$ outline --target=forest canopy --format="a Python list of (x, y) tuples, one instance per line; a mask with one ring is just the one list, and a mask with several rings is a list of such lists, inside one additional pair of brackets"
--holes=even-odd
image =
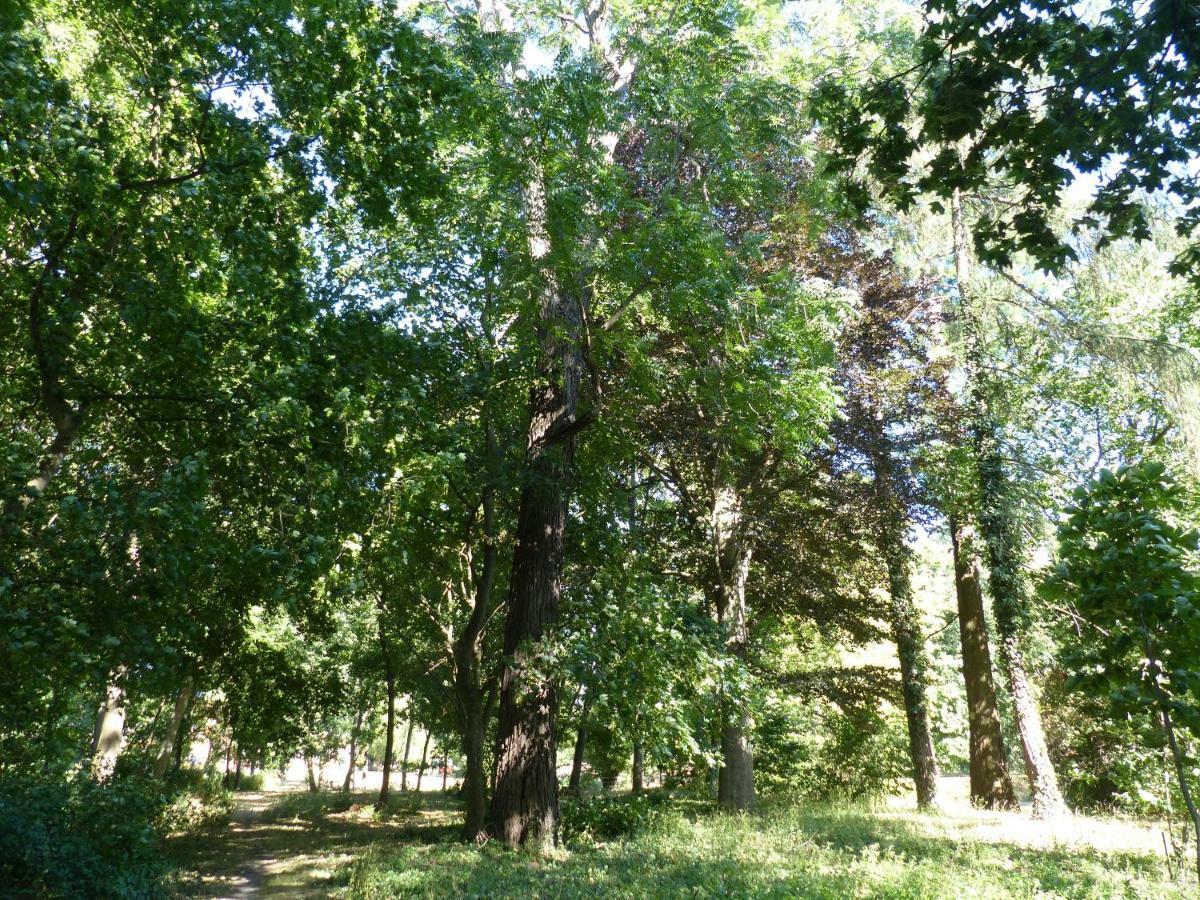
[[(962, 806), (1013, 822), (1110, 813), (1164, 826), (1155, 875), (1129, 874), (1124, 896), (1186, 896), (1200, 871), (1200, 218), (1200, 10), (1184, 2), (644, 0), (9, 0), (0, 9), (0, 889), (23, 896), (156, 896), (177, 888), (162, 850), (224, 823), (242, 790), (298, 763), (314, 798), (341, 787), (348, 808), (386, 823), (402, 797), (441, 788), (449, 830), (498, 872), (516, 864), (477, 843), (578, 860), (609, 842), (729, 821), (784, 841), (812, 826), (805, 812), (901, 803), (921, 812)], [(356, 897), (405, 894), (402, 863), (371, 855), (347, 883)], [(812, 882), (767, 883), (748, 863), (731, 893), (819, 893)], [(1004, 891), (1084, 890), (1052, 866)], [(565, 892), (567, 882), (455, 887), (495, 895)]]

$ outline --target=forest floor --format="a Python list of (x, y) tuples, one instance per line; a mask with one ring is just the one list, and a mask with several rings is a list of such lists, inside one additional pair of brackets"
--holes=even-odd
[(732, 818), (691, 811), (672, 811), (634, 838), (578, 846), (545, 859), (457, 841), (458, 806), (439, 792), (398, 795), (384, 816), (373, 812), (373, 793), (247, 792), (238, 795), (238, 807), (227, 827), (175, 839), (169, 851), (180, 867), (180, 892), (193, 897), (705, 897), (709, 896), (959, 898), (965, 897), (1178, 898), (1197, 896), (1194, 875), (1168, 874), (1158, 827), (1123, 818), (1073, 816), (1050, 822), (1033, 822), (1026, 813), (991, 813), (970, 809), (960, 778), (943, 782), (944, 810), (931, 814), (916, 813), (900, 798), (881, 807), (771, 805), (762, 816)]

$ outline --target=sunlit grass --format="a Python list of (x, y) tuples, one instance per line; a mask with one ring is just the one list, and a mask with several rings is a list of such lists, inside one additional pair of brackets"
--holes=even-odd
[[(1040, 846), (1023, 845), (1000, 834), (974, 833), (972, 817), (850, 809), (774, 806), (751, 818), (670, 815), (646, 834), (597, 846), (578, 848), (543, 860), (489, 846), (481, 850), (452, 843), (376, 847), (354, 865), (349, 884), (350, 896), (368, 898), (403, 896), (642, 897), (706, 896), (948, 898), (1062, 897), (1067, 898), (1180, 898), (1193, 896), (1194, 887), (1169, 881), (1162, 860), (1142, 851), (1102, 850), (1069, 839)], [(1065, 838), (1091, 820), (1059, 822)]]

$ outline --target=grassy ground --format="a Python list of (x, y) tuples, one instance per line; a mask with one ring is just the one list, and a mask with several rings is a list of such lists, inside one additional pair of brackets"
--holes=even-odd
[(695, 805), (667, 812), (640, 835), (606, 842), (580, 843), (550, 858), (534, 858), (490, 845), (479, 848), (458, 843), (454, 803), (436, 794), (400, 799), (387, 816), (376, 816), (366, 796), (292, 794), (274, 798), (251, 795), (254, 805), (227, 830), (180, 841), (173, 850), (186, 870), (185, 891), (193, 896), (484, 897), (682, 897), (1097, 898), (1179, 898), (1196, 896), (1195, 883), (1171, 882), (1160, 854), (1153, 853), (1157, 832), (1131, 821), (1077, 817), (1043, 825), (1030, 822), (1027, 815), (979, 812), (956, 806), (940, 814), (918, 814), (898, 807), (879, 809), (776, 805), (751, 818), (730, 818), (699, 811)]

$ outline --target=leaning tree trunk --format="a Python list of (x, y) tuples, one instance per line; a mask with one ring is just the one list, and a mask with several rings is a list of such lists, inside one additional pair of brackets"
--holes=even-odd
[(108, 781), (112, 776), (124, 742), (125, 705), (126, 697), (124, 684), (128, 667), (120, 666), (111, 673), (106, 685), (104, 699), (99, 707), (91, 765), (92, 778), (100, 782)]
[(40, 277), (30, 292), (28, 304), (28, 324), (30, 341), (39, 378), (40, 397), (44, 410), (54, 427), (54, 436), (38, 465), (37, 473), (25, 483), (23, 491), (8, 502), (0, 513), (0, 541), (4, 541), (16, 527), (21, 513), (45, 492), (64, 463), (82, 428), (88, 408), (82, 401), (73, 407), (66, 395), (67, 367), (61, 356), (62, 336), (47, 332), (45, 308), (54, 309), (53, 299), (48, 305), (46, 293), (78, 231), (79, 215), (75, 214), (71, 219), (64, 235), (49, 245)]
[(907, 563), (903, 549), (892, 544), (886, 551), (891, 602), (890, 607), (892, 630), (898, 654), (909, 741), (909, 747), (918, 807), (924, 809), (934, 807), (937, 802), (937, 781), (939, 773), (932, 737), (927, 694), (927, 659), (918, 618), (913, 604)]
[(409, 755), (411, 747), (411, 742), (414, 726), (414, 722), (410, 713), (407, 726), (403, 757), (401, 763), (401, 792), (408, 792), (407, 782)]
[(431, 738), (431, 733), (427, 731), (423, 747), (421, 760), (419, 766), (416, 785), (415, 788), (416, 792), (420, 793), (424, 772), (426, 768), (428, 755), (428, 751)]
[(175, 755), (175, 748), (180, 739), (180, 731), (193, 694), (193, 678), (188, 674), (177, 696), (171, 718), (164, 733), (153, 766), (152, 772), (155, 779), (160, 779), (164, 777)]
[(342, 788), (343, 793), (349, 793), (352, 787), (357, 753), (357, 743), (365, 711), (360, 705), (356, 712), (356, 718), (351, 733), (351, 739), (349, 747), (349, 758), (347, 771)]
[(1066, 810), (1046, 744), (1039, 711), (1026, 673), (1022, 645), (1027, 625), (1028, 613), (1019, 524), (1012, 498), (1012, 487), (1005, 469), (1000, 427), (989, 402), (988, 381), (981, 323), (970, 294), (969, 255), (964, 214), (958, 193), (953, 198), (953, 222), (959, 302), (958, 317), (962, 339), (968, 403), (967, 416), (980, 489), (979, 525), (986, 549), (1000, 659), (1008, 680), (1027, 775), (1032, 795), (1032, 813), (1035, 818), (1051, 817)]
[[(918, 615), (913, 603), (909, 567), (909, 556), (905, 541), (906, 516), (899, 497), (893, 487), (894, 472), (886, 436), (881, 427), (872, 436), (874, 444), (874, 483), (880, 518), (877, 542), (885, 562), (889, 585), (891, 625), (900, 665), (902, 689), (909, 737), (909, 748), (918, 808), (931, 808), (937, 803), (937, 782), (939, 774), (931, 728), (927, 693), (928, 663)], [(875, 424), (881, 420), (872, 417), (870, 421)]]
[(556, 843), (559, 813), (556, 755), (557, 687), (552, 677), (532, 679), (526, 672), (534, 668), (538, 644), (556, 619), (559, 606), (569, 484), (577, 433), (587, 421), (579, 418), (580, 387), (585, 366), (582, 350), (582, 297), (558, 284), (547, 263), (550, 251), (544, 187), (536, 176), (525, 191), (524, 204), (528, 223), (530, 251), (538, 279), (540, 359), (531, 397), (524, 481), (519, 507), (504, 636), (504, 656), (496, 750), (495, 782), (489, 818), (492, 832), (509, 846), (529, 844), (545, 849)]
[(991, 657), (983, 603), (979, 559), (972, 546), (971, 529), (952, 515), (950, 522), (962, 656), (962, 668), (968, 707), (970, 746), (970, 788), (972, 805), (988, 809), (1015, 809), (1019, 807), (1009, 772), (993, 678)]
[[(726, 650), (732, 656), (744, 661), (747, 651), (746, 588), (751, 557), (751, 552), (745, 532), (740, 498), (731, 486), (717, 488), (712, 511), (712, 535), (715, 572), (710, 586), (718, 621), (724, 628)], [(722, 761), (718, 777), (718, 802), (723, 811), (734, 812), (751, 811), (756, 805), (752, 747), (749, 736), (753, 724), (746, 698), (734, 698), (723, 691), (725, 722), (721, 734)]]
[(590, 711), (591, 699), (590, 693), (585, 693), (584, 699), (580, 714), (573, 754), (572, 764), (568, 784), (568, 790), (576, 796), (580, 795), (582, 774), (588, 735), (588, 716)]

